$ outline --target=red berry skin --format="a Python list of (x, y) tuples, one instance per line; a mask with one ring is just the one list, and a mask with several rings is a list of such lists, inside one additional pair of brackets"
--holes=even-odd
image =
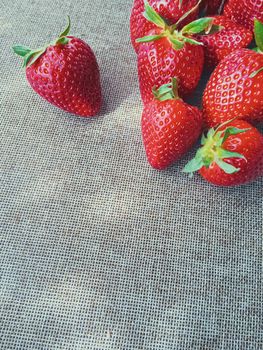
[(233, 174), (226, 174), (216, 163), (212, 163), (209, 168), (203, 167), (199, 171), (202, 177), (203, 177), (212, 184), (220, 186), (236, 186), (252, 182), (263, 175), (263, 135), (254, 127), (245, 121), (241, 120), (235, 120), (227, 125), (227, 127), (236, 127), (242, 129), (251, 129), (243, 133), (229, 136), (222, 146), (225, 149), (232, 152), (236, 152), (241, 154), (247, 159), (235, 158), (230, 158), (224, 159), (224, 161), (241, 170)]
[(140, 90), (142, 99), (145, 104), (153, 100), (152, 90), (154, 86), (159, 87), (170, 82), (172, 76), (178, 78), (179, 88), (179, 95), (184, 96), (190, 94), (197, 86), (202, 73), (204, 62), (204, 52), (203, 47), (186, 43), (183, 48), (179, 50), (175, 50), (167, 38), (163, 38), (156, 41), (148, 43), (142, 43), (138, 55), (138, 71)]
[(143, 140), (148, 160), (152, 167), (159, 170), (162, 170), (170, 166), (179, 159), (187, 152), (191, 149), (198, 139), (202, 131), (202, 113), (198, 108), (188, 105), (180, 99), (172, 100), (160, 101), (156, 100), (151, 102), (144, 107), (141, 124), (142, 126), (142, 130)]
[(263, 20), (263, 0), (227, 0), (225, 5), (223, 14), (231, 19), (237, 23), (238, 23), (253, 31), (254, 25), (254, 19), (257, 19), (262, 22)]
[(214, 127), (236, 117), (252, 122), (263, 121), (263, 71), (259, 72), (256, 76), (250, 77), (251, 74), (263, 67), (263, 55), (248, 49), (243, 49), (233, 52), (221, 61), (212, 74), (205, 89), (203, 97), (203, 105), (205, 121), (208, 127)]
[(54, 46), (49, 46), (43, 55), (34, 63), (30, 66), (26, 68), (26, 73), (27, 79), (32, 88), (42, 97), (47, 101), (65, 111), (84, 117), (94, 116), (98, 113), (101, 107), (102, 100), (99, 68), (94, 54), (91, 48), (83, 41), (74, 37), (68, 37), (70, 41), (67, 45), (58, 44)]
[[(198, 0), (184, 0), (180, 8), (179, 0), (148, 0), (148, 2), (151, 6), (156, 11), (171, 24), (175, 24), (182, 16), (184, 14), (195, 6), (198, 2)], [(143, 16), (144, 10), (144, 0), (135, 0), (132, 10), (130, 20), (130, 25), (131, 41), (134, 48), (137, 53), (139, 49), (140, 44), (136, 43), (136, 39), (141, 38), (147, 35), (150, 30), (156, 29), (156, 25), (150, 22)], [(196, 10), (185, 19), (181, 24), (181, 26), (191, 22), (197, 18), (198, 11)]]
[(251, 42), (253, 38), (253, 33), (248, 29), (234, 22), (228, 18), (224, 16), (214, 16), (214, 24), (225, 28), (216, 33), (208, 35), (201, 35), (197, 36), (197, 40), (204, 44), (205, 52), (205, 59), (207, 64), (211, 67), (215, 66), (224, 58), (232, 52), (238, 49), (244, 48), (248, 46)]

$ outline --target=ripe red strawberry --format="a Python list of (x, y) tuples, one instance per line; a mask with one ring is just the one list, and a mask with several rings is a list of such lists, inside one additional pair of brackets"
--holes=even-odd
[(224, 4), (225, 0), (204, 0), (202, 3), (202, 4), (205, 9), (205, 11), (207, 15), (211, 15), (220, 14), (222, 10), (222, 8)]
[(205, 52), (205, 58), (208, 65), (212, 67), (217, 65), (222, 59), (232, 52), (238, 49), (247, 47), (251, 42), (253, 38), (253, 33), (248, 29), (242, 26), (237, 24), (228, 18), (224, 16), (215, 16), (213, 20), (213, 24), (222, 27), (220, 31), (206, 35), (201, 35), (197, 36), (197, 40), (204, 44)]
[[(198, 2), (198, 0), (149, 0), (149, 3), (157, 13), (168, 21), (171, 24), (175, 23), (187, 12), (195, 6)], [(136, 39), (146, 36), (148, 32), (155, 28), (154, 24), (146, 20), (147, 19), (143, 16), (144, 8), (144, 0), (134, 0), (134, 3), (130, 19), (130, 28), (132, 45), (137, 53), (139, 45), (136, 41)], [(188, 17), (182, 22), (182, 25), (186, 24), (192, 21), (197, 18), (197, 8), (194, 12), (190, 13)]]
[(70, 19), (68, 27), (55, 41), (41, 49), (33, 50), (23, 46), (13, 46), (14, 51), (24, 59), (24, 67), (26, 67), (26, 76), (29, 83), (34, 90), (42, 97), (52, 104), (66, 111), (77, 115), (86, 117), (95, 115), (100, 111), (102, 97), (101, 92), (99, 68), (94, 54), (91, 48), (83, 41), (75, 37), (68, 36), (70, 28)]
[(251, 30), (253, 30), (254, 24), (254, 20), (257, 19), (260, 21), (263, 21), (263, 0), (227, 0), (225, 5), (223, 14), (231, 19), (237, 23), (242, 25)]
[(263, 120), (263, 39), (260, 33), (263, 32), (263, 24), (257, 21), (255, 23), (255, 36), (258, 47), (258, 52), (247, 49), (241, 49), (234, 52), (221, 61), (212, 74), (205, 89), (203, 97), (203, 106), (206, 122), (209, 127), (213, 127), (233, 118), (237, 117), (251, 122)]
[(145, 6), (145, 17), (150, 21), (156, 25), (155, 29), (148, 33), (148, 36), (136, 40), (140, 43), (138, 58), (138, 71), (141, 95), (144, 103), (147, 103), (152, 100), (152, 89), (155, 85), (158, 89), (162, 85), (170, 82), (171, 77), (177, 77), (179, 85), (180, 96), (184, 96), (192, 92), (196, 87), (200, 79), (203, 68), (204, 58), (204, 51), (200, 43), (193, 39), (193, 35), (202, 32), (212, 25), (212, 18), (203, 18), (195, 21), (185, 26), (179, 31), (178, 26), (180, 19), (175, 25), (169, 26), (161, 16), (150, 7), (146, 1)]
[(138, 56), (138, 71), (141, 96), (144, 104), (146, 104), (153, 99), (152, 92), (152, 88), (155, 86), (159, 87), (169, 81), (172, 76), (176, 76), (178, 79), (180, 95), (185, 96), (191, 93), (197, 86), (203, 70), (204, 56), (203, 48), (201, 46), (197, 46), (186, 43), (182, 49), (175, 50), (166, 37), (156, 42), (142, 44)]
[(152, 167), (161, 170), (167, 168), (183, 156), (186, 152), (190, 150), (200, 136), (202, 129), (202, 113), (195, 107), (188, 105), (178, 97), (177, 83), (177, 79), (172, 79), (172, 83), (164, 85), (158, 90), (153, 88), (155, 99), (144, 107), (142, 118), (142, 130), (143, 140), (148, 160)]
[(245, 184), (251, 182), (259, 177), (263, 176), (263, 135), (254, 127), (245, 121), (239, 120), (235, 120), (221, 126), (217, 129), (210, 129), (206, 137), (202, 137), (202, 146), (197, 152), (195, 158), (186, 165), (183, 172), (192, 173), (198, 170), (202, 177), (213, 184), (220, 186), (235, 186)]

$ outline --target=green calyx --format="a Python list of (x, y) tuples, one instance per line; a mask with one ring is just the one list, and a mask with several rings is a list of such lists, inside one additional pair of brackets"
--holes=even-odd
[(256, 19), (254, 21), (254, 31), (255, 41), (257, 46), (254, 50), (258, 52), (263, 53), (263, 23)]
[(23, 67), (27, 67), (31, 66), (34, 62), (36, 62), (39, 57), (45, 53), (46, 49), (50, 46), (59, 45), (57, 44), (64, 45), (68, 44), (70, 40), (67, 36), (69, 34), (71, 25), (70, 18), (68, 15), (68, 24), (65, 30), (59, 35), (57, 39), (53, 40), (51, 43), (47, 44), (41, 48), (35, 49), (31, 49), (25, 46), (21, 45), (17, 45), (13, 46), (13, 49), (15, 53), (23, 58)]
[(171, 100), (175, 100), (179, 99), (178, 90), (178, 83), (176, 78), (172, 78), (171, 83), (166, 84), (162, 85), (158, 90), (155, 86), (152, 91), (154, 96), (156, 100), (162, 101)]
[[(263, 23), (256, 19), (254, 21), (254, 34), (255, 40), (257, 47), (252, 50), (260, 54), (263, 54)], [(261, 67), (261, 68), (251, 73), (250, 78), (254, 78), (257, 75), (262, 71), (263, 71), (263, 67)]]
[[(179, 24), (193, 12), (197, 9), (202, 0), (200, 0), (194, 7), (183, 15), (175, 24), (171, 25), (151, 7), (147, 1), (145, 1), (145, 8), (144, 17), (150, 22), (154, 23), (157, 27), (161, 29), (156, 35), (152, 35), (137, 39), (136, 42), (139, 43), (151, 42), (163, 38), (168, 38), (172, 45), (175, 50), (179, 50), (184, 47), (185, 43), (189, 43), (195, 45), (203, 45), (203, 43), (199, 42), (192, 37), (197, 34), (205, 35), (217, 32), (222, 28), (219, 26), (213, 25), (213, 18), (204, 18), (198, 19), (190, 23), (185, 26), (180, 30), (178, 30)], [(180, 6), (182, 5), (182, 1), (180, 1)]]
[[(225, 149), (224, 148), (224, 143), (228, 138), (229, 136), (243, 133), (251, 129), (241, 129), (231, 126), (227, 127), (230, 121), (226, 123), (221, 125), (216, 129), (213, 128), (208, 131), (207, 136), (203, 135), (201, 142), (202, 147), (198, 150), (195, 157), (187, 164), (183, 170), (183, 172), (192, 174), (197, 171), (204, 167), (209, 168), (215, 162), (225, 173), (229, 174), (233, 174), (241, 170), (224, 161), (227, 158), (237, 158), (246, 159), (243, 155), (236, 152), (231, 152)], [(226, 126), (225, 130), (222, 130), (222, 126)]]

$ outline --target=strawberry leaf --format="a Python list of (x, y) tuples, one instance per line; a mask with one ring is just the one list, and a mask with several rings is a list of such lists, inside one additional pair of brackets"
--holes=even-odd
[(243, 156), (245, 155), (239, 154), (241, 153), (233, 152), (229, 151), (222, 148), (220, 148), (220, 150), (218, 152), (219, 157), (222, 159), (229, 158), (234, 158), (247, 159)]
[(157, 26), (163, 28), (165, 28), (167, 24), (163, 18), (151, 7), (147, 1), (145, 1), (145, 8), (144, 17), (149, 21), (153, 23)]
[(24, 57), (31, 52), (31, 49), (25, 46), (21, 45), (17, 45), (13, 46), (13, 49), (16, 54), (22, 57)]
[(44, 49), (39, 49), (30, 51), (24, 58), (23, 65), (23, 67), (28, 67), (30, 66), (37, 61), (37, 60), (46, 50), (46, 48), (42, 48)]
[(262, 52), (259, 48), (260, 47), (254, 47), (256, 48), (252, 48), (251, 50), (259, 53), (263, 53)]
[(190, 23), (183, 27), (182, 31), (182, 34), (187, 34), (191, 35), (200, 33), (200, 32), (204, 31), (208, 28), (211, 27), (213, 20), (213, 18), (206, 17), (208, 18), (204, 18), (198, 19)]
[(263, 22), (262, 24), (259, 20), (255, 19), (254, 22), (254, 28), (255, 40), (258, 48), (262, 51), (263, 51)]
[(203, 46), (204, 44), (203, 43), (187, 37), (184, 37), (184, 41), (189, 43), (193, 45), (198, 45)]
[(138, 43), (142, 43), (155, 41), (160, 39), (164, 37), (165, 36), (161, 34), (159, 35), (155, 35), (147, 36), (140, 38), (136, 39), (137, 44)]
[(169, 39), (171, 41), (172, 45), (175, 50), (179, 50), (183, 48), (184, 46), (184, 42), (179, 40), (174, 37), (170, 36)]
[(226, 129), (224, 133), (224, 137), (221, 139), (220, 144), (221, 145), (225, 142), (230, 135), (236, 135), (246, 132), (250, 130), (249, 128), (245, 129), (241, 129), (234, 127), (230, 127)]
[(220, 159), (216, 159), (215, 161), (218, 166), (226, 173), (229, 174), (233, 174), (239, 171), (240, 171), (240, 169), (233, 166), (231, 164), (227, 163)]
[(212, 24), (212, 26), (206, 30), (206, 34), (209, 35), (214, 34), (225, 29), (225, 27), (223, 26)]
[(174, 100), (179, 99), (178, 92), (178, 85), (177, 78), (172, 78), (172, 79), (171, 83), (166, 84), (162, 85), (158, 90), (155, 86), (152, 91), (154, 95), (155, 99), (160, 100), (158, 101)]
[(225, 29), (225, 27), (218, 25), (216, 25), (212, 24), (211, 26), (197, 34), (200, 35), (210, 35), (220, 32), (220, 31)]
[(162, 85), (159, 89), (158, 88), (157, 90), (155, 86), (153, 90), (154, 91), (158, 93), (158, 95), (162, 95), (166, 94), (166, 93), (171, 91), (171, 83), (167, 84)]
[(197, 152), (196, 156), (192, 160), (187, 163), (183, 170), (184, 173), (188, 173), (192, 174), (197, 171), (201, 169), (204, 165), (202, 158)]
[(202, 1), (203, 0), (199, 0), (197, 4), (191, 9), (184, 14), (176, 23), (174, 26), (173, 24), (173, 28), (176, 29), (180, 23), (192, 13), (196, 10), (197, 10), (199, 6)]

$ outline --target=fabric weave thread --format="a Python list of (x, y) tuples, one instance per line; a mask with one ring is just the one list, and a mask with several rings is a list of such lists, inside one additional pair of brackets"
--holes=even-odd
[[(136, 74), (136, 58), (129, 41), (129, 16), (132, 0), (97, 1), (25, 0), (2, 0), (0, 17), (1, 63), (0, 67), (1, 159), (0, 311), (0, 349), (32, 349), (161, 350), (216, 349), (235, 350), (262, 349), (262, 259), (263, 181), (259, 180), (250, 185), (234, 189), (220, 189), (207, 184), (197, 175), (191, 180), (180, 171), (192, 155), (188, 155), (168, 171), (158, 172), (150, 169), (145, 158), (140, 132), (141, 105)], [(105, 104), (100, 117), (88, 120), (69, 115), (46, 103), (28, 87), (19, 59), (10, 49), (13, 44), (20, 43), (33, 48), (51, 40), (66, 25), (66, 14), (71, 14), (72, 33), (88, 42), (96, 53), (101, 71)], [(199, 90), (193, 99), (198, 100)]]

